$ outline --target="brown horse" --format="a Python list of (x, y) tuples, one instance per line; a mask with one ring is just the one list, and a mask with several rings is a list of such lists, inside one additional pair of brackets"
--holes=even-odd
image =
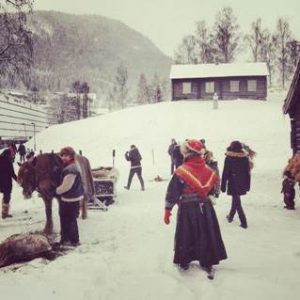
[[(57, 186), (60, 185), (61, 178), (61, 174), (63, 167), (62, 161), (58, 155), (52, 153), (50, 154), (44, 153), (46, 154), (41, 154), (30, 159), (21, 165), (18, 174), (18, 182), (23, 189), (23, 194), (26, 199), (31, 198), (34, 191), (37, 191), (43, 199), (45, 205), (46, 219), (46, 224), (44, 230), (45, 234), (51, 234), (53, 231), (52, 204), (53, 197), (59, 199), (55, 192)], [(93, 197), (94, 189), (92, 178), (89, 174), (91, 174), (90, 165), (86, 165), (87, 158), (76, 154), (75, 160), (79, 167), (82, 179), (84, 190), (84, 199), (81, 204), (82, 210), (82, 218), (86, 218), (87, 215), (86, 210), (86, 202), (90, 200), (91, 197)]]

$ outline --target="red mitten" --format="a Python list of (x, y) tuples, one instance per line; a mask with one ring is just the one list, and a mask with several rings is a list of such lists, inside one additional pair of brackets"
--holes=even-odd
[(167, 223), (167, 226), (170, 222), (170, 216), (172, 215), (170, 209), (165, 208), (164, 221), (166, 225)]

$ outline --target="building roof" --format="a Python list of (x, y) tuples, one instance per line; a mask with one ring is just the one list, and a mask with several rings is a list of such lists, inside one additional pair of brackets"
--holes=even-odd
[(286, 114), (290, 112), (292, 107), (296, 103), (297, 95), (299, 95), (299, 91), (297, 90), (297, 86), (299, 90), (300, 84), (300, 59), (298, 59), (297, 67), (296, 68), (290, 87), (286, 98), (284, 102), (283, 109), (283, 113)]
[(187, 65), (171, 65), (170, 79), (198, 78), (226, 77), (245, 76), (265, 76), (269, 75), (266, 63), (229, 63), (225, 64), (199, 64), (195, 65), (191, 64)]

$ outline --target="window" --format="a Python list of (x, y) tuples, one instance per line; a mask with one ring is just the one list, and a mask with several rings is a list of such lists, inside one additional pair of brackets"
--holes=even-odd
[(190, 94), (191, 92), (191, 82), (183, 82), (182, 85), (182, 93), (185, 94)]
[(205, 82), (205, 92), (208, 93), (213, 93), (215, 92), (214, 87), (214, 82)]
[(237, 80), (231, 80), (230, 83), (230, 92), (239, 92), (239, 81)]
[(247, 88), (249, 92), (255, 92), (257, 89), (257, 81), (255, 80), (248, 80), (247, 83)]

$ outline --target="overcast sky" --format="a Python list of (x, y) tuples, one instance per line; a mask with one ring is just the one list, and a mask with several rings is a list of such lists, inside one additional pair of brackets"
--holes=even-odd
[(271, 30), (275, 28), (277, 17), (284, 17), (288, 19), (290, 23), (291, 29), (297, 39), (300, 39), (300, 20), (299, 16), (300, 8), (300, 0), (251, 0), (247, 1), (243, 0), (177, 0), (86, 0), (82, 1), (76, 0), (35, 0), (35, 10), (53, 10), (78, 14), (95, 14), (104, 16), (119, 20), (148, 37), (165, 53), (170, 56), (173, 56), (174, 51), (181, 41), (183, 36), (194, 32), (196, 22), (205, 19), (210, 26), (214, 23), (216, 13), (224, 6), (231, 6), (243, 31), (247, 30), (256, 18), (261, 17), (263, 21), (263, 25), (267, 27)]

